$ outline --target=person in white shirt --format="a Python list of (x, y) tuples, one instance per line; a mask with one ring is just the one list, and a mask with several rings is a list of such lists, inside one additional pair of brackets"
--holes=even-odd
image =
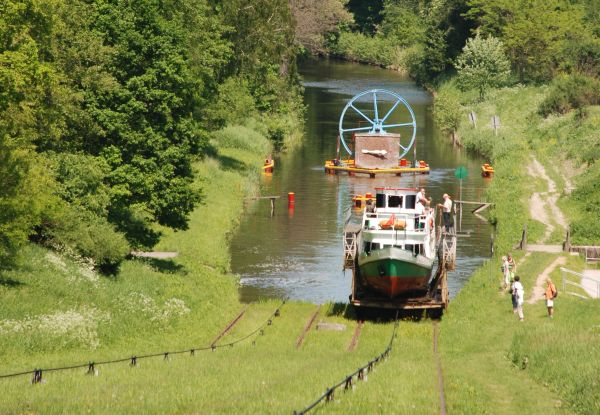
[(438, 204), (438, 207), (442, 207), (443, 219), (446, 232), (449, 232), (449, 229), (452, 224), (451, 219), (452, 200), (448, 194), (444, 194), (443, 196), (444, 202), (443, 204)]
[(430, 200), (425, 197), (425, 189), (423, 188), (421, 188), (419, 192), (418, 192), (416, 196), (416, 200), (418, 203), (420, 200), (424, 207), (430, 204)]
[(417, 199), (417, 202), (415, 206), (415, 229), (425, 228), (425, 223), (420, 223), (420, 218), (423, 214), (424, 216), (425, 208), (423, 204), (422, 204), (420, 200)]
[(524, 301), (524, 288), (520, 281), (520, 277), (515, 275), (513, 286), (513, 293), (516, 297), (517, 307), (517, 312), (519, 316), (520, 321), (524, 321), (523, 305)]
[(504, 280), (503, 285), (504, 290), (508, 290), (510, 283), (510, 268), (508, 260), (506, 256), (502, 256), (502, 261), (501, 268)]

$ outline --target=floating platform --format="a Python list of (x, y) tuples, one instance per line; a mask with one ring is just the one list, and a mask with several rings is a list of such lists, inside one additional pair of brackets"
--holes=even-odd
[(379, 174), (393, 174), (400, 176), (403, 174), (429, 174), (430, 170), (428, 163), (424, 161), (420, 161), (418, 166), (413, 167), (410, 162), (405, 159), (399, 160), (398, 167), (390, 168), (366, 168), (356, 167), (354, 159), (348, 159), (346, 160), (327, 160), (325, 163), (324, 169), (327, 174), (337, 174), (340, 172), (344, 172), (351, 176), (358, 174), (368, 175), (372, 178)]
[(483, 164), (481, 168), (482, 172), (482, 176), (490, 178), (493, 177), (494, 171), (494, 169), (490, 164), (486, 163), (484, 164)]

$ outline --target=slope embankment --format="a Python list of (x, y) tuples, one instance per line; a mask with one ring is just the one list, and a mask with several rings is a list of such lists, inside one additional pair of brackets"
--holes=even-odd
[(574, 211), (561, 209), (570, 192), (565, 192), (563, 174), (564, 159), (558, 156), (559, 151), (548, 151), (549, 143), (539, 140), (548, 124), (536, 114), (537, 105), (544, 96), (544, 88), (520, 87), (496, 90), (483, 102), (473, 101), (447, 85), (448, 89), (460, 99), (464, 112), (475, 111), (481, 121), (497, 114), (504, 123), (498, 135), (494, 135), (490, 127), (465, 125), (458, 131), (465, 146), (486, 156), (494, 166), (496, 173), (488, 192), (488, 200), (497, 203), (490, 217), (496, 226), (496, 252), (489, 262), (476, 272), (451, 305), (451, 310), (442, 323), (442, 346), (445, 374), (452, 379), (447, 388), (448, 412), (465, 413), (509, 413), (516, 410), (526, 413), (597, 413), (600, 409), (598, 374), (600, 370), (600, 341), (598, 335), (600, 303), (571, 296), (561, 293), (555, 303), (554, 319), (548, 318), (545, 302), (539, 300), (547, 277), (552, 278), (561, 292), (560, 265), (579, 271), (586, 266), (581, 259), (559, 252), (512, 252), (518, 263), (517, 272), (526, 290), (525, 321), (521, 323), (513, 313), (510, 296), (501, 289), (500, 257), (510, 251), (520, 238), (523, 225), (528, 225), (528, 243), (543, 247), (559, 245)]

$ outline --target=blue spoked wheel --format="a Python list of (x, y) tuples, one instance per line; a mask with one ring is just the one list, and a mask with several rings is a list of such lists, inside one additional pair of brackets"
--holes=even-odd
[[(407, 101), (401, 96), (391, 91), (380, 89), (376, 89), (363, 92), (353, 97), (346, 105), (341, 114), (339, 122), (339, 134), (342, 145), (351, 157), (353, 153), (346, 141), (350, 139), (352, 134), (356, 132), (364, 132), (372, 134), (401, 133), (400, 153), (399, 158), (404, 157), (414, 144), (416, 133), (416, 121), (414, 113)], [(378, 101), (393, 104), (380, 119)], [(356, 119), (358, 115), (359, 122), (365, 123), (365, 126), (356, 126)], [(407, 134), (402, 132), (403, 128), (409, 130)], [(397, 118), (399, 117), (406, 118), (406, 120)]]

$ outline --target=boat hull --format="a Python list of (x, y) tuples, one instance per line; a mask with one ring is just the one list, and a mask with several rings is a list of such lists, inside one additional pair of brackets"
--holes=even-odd
[(366, 287), (390, 298), (396, 297), (404, 293), (426, 290), (431, 274), (433, 263), (433, 258), (428, 258), (423, 255), (414, 255), (409, 251), (393, 247), (387, 247), (371, 252), (368, 256), (365, 252), (359, 255), (358, 262), (361, 280)]

